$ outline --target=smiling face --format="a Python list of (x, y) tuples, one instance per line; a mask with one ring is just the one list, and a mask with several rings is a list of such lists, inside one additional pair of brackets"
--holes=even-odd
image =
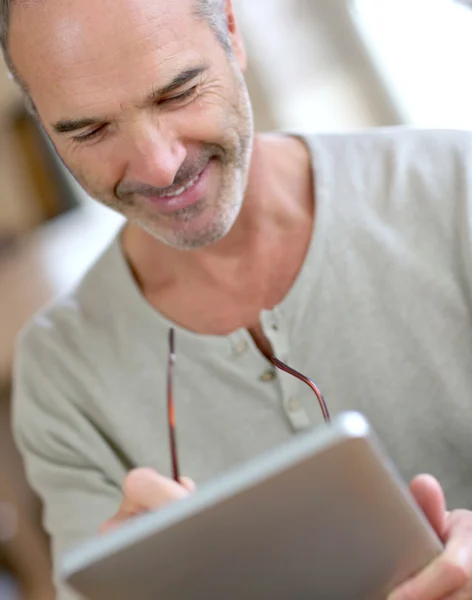
[(44, 0), (34, 3), (18, 0), (11, 17), (10, 52), (16, 68), (28, 88), (42, 123), (66, 166), (90, 195), (120, 213), (165, 243), (183, 249), (202, 247), (218, 240), (228, 233), (240, 212), (246, 187), (253, 139), (252, 112), (243, 74), (245, 56), (231, 13), (227, 11), (231, 51), (225, 49), (207, 23), (195, 15), (195, 0)]

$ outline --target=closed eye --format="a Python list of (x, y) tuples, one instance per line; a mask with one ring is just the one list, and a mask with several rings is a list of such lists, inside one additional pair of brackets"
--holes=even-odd
[(92, 140), (97, 138), (105, 133), (107, 126), (108, 125), (102, 125), (94, 130), (87, 133), (79, 136), (75, 136), (72, 138), (74, 142), (79, 143), (81, 143)]
[(167, 98), (162, 99), (158, 104), (178, 102), (183, 102), (191, 98), (196, 94), (197, 88), (199, 86), (193, 86), (193, 87), (186, 91), (174, 96)]
[[(157, 103), (160, 104), (171, 104), (175, 103), (178, 104), (183, 103), (188, 100), (195, 96), (197, 91), (198, 86), (193, 86), (193, 87), (177, 95), (168, 98), (164, 98)], [(89, 141), (95, 140), (105, 133), (108, 126), (105, 124), (89, 132), (78, 136), (75, 136), (71, 139), (76, 143), (83, 143)]]

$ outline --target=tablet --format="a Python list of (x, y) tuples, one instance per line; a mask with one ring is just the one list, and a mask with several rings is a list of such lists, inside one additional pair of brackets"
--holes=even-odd
[(424, 567), (441, 552), (441, 544), (380, 445), (366, 419), (357, 412), (339, 415), (330, 425), (302, 435), (206, 485), (191, 496), (156, 512), (140, 516), (112, 532), (87, 542), (64, 556), (60, 571), (61, 578), (84, 597), (94, 600), (384, 600), (391, 590)]

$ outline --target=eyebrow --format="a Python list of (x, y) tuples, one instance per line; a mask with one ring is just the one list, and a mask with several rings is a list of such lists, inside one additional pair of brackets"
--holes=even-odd
[[(172, 81), (164, 86), (153, 90), (148, 95), (143, 104), (144, 106), (159, 101), (165, 96), (182, 87), (207, 71), (209, 67), (205, 65), (198, 66), (185, 69), (176, 75)], [(95, 118), (65, 119), (60, 120), (52, 125), (53, 130), (59, 134), (64, 134), (78, 131), (91, 126), (103, 124), (108, 119), (97, 117)]]
[(207, 71), (209, 67), (206, 64), (194, 67), (188, 68), (182, 71), (168, 84), (151, 92), (148, 96), (146, 102), (152, 102), (156, 101), (178, 89), (195, 79)]
[(90, 126), (95, 125), (103, 121), (99, 119), (87, 118), (73, 120), (65, 119), (53, 124), (53, 128), (56, 133), (63, 134), (80, 130)]

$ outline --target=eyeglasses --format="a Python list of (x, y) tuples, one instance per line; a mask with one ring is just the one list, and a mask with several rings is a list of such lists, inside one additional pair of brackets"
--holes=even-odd
[[(180, 475), (176, 437), (176, 428), (175, 409), (173, 391), (174, 374), (176, 357), (175, 331), (172, 327), (169, 331), (169, 351), (167, 375), (167, 400), (168, 422), (172, 468), (172, 474), (175, 481), (180, 482)], [(331, 419), (326, 403), (317, 385), (310, 379), (273, 356), (271, 360), (275, 367), (284, 372), (293, 376), (308, 385), (313, 391), (319, 403), (325, 423), (330, 423)]]

